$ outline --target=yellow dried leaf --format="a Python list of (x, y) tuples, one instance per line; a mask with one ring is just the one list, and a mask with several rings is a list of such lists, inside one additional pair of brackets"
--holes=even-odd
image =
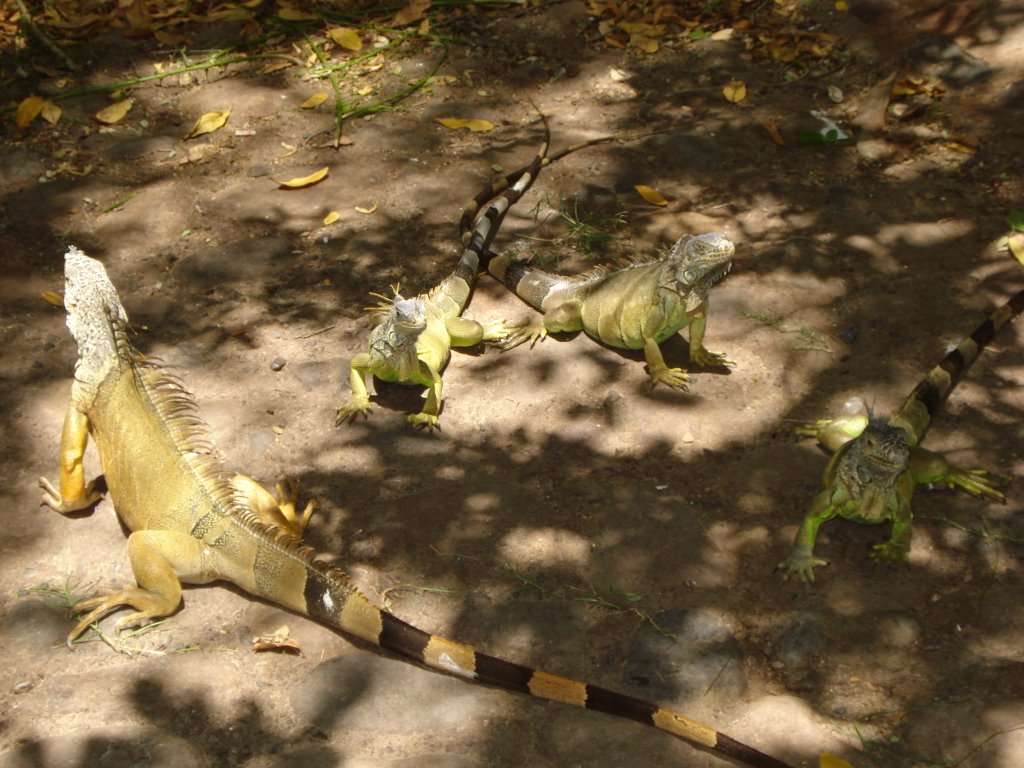
[(341, 218), (341, 214), (337, 211), (332, 211), (327, 214), (323, 220), (324, 226), (328, 226), (336, 222)]
[(363, 214), (372, 214), (377, 210), (378, 206), (376, 203), (369, 208), (362, 207), (358, 206), (355, 207), (356, 212)]
[(312, 95), (302, 103), (301, 108), (306, 109), (311, 109), (323, 104), (327, 99), (329, 95), (325, 92), (317, 92)]
[(848, 3), (843, 0), (835, 0), (834, 7), (837, 11), (844, 12), (848, 11), (849, 7)]
[(219, 129), (225, 125), (231, 113), (231, 109), (219, 112), (212, 112), (206, 113), (200, 116), (189, 133), (185, 138), (188, 139), (213, 132)]
[(272, 633), (268, 635), (263, 635), (253, 638), (253, 651), (281, 650), (288, 651), (301, 652), (300, 644), (294, 639), (290, 637), (290, 629), (286, 626), (282, 626)]
[(271, 62), (260, 69), (260, 74), (267, 74), (279, 71), (293, 66), (292, 62), (285, 60), (278, 60), (280, 61)]
[(397, 28), (411, 23), (420, 20), (431, 4), (431, 0), (410, 0), (409, 4), (397, 12), (389, 26)]
[(819, 768), (854, 768), (852, 764), (844, 759), (830, 753), (821, 753), (819, 760)]
[(122, 120), (131, 109), (133, 105), (133, 99), (127, 99), (111, 105), (101, 110), (94, 115), (97, 120), (106, 124), (115, 124)]
[(366, 96), (370, 94), (374, 91), (374, 86), (368, 84), (363, 86), (356, 91), (357, 95), (362, 96)]
[(630, 37), (630, 45), (640, 52), (650, 54), (656, 53), (659, 48), (659, 44), (657, 40), (643, 35), (635, 34)]
[(62, 112), (61, 108), (48, 99), (43, 105), (41, 111), (41, 115), (49, 124), (54, 125), (58, 122), (61, 116)]
[(734, 103), (738, 103), (742, 101), (746, 98), (746, 86), (744, 81), (736, 80), (731, 80), (723, 89), (723, 95), (727, 101)]
[(341, 47), (351, 51), (357, 51), (361, 50), (363, 44), (361, 39), (357, 30), (345, 27), (335, 27), (326, 32), (327, 36)]
[(635, 189), (645, 201), (653, 205), (662, 206), (666, 206), (668, 202), (659, 192), (651, 187), (644, 185), (635, 185)]
[(285, 188), (294, 189), (306, 187), (317, 183), (325, 178), (329, 172), (329, 167), (325, 167), (307, 176), (295, 178), (285, 181), (280, 181), (272, 179), (276, 183)]
[(16, 114), (16, 123), (18, 127), (24, 129), (38, 116), (46, 100), (39, 96), (30, 96), (23, 100), (19, 105)]
[(1012, 255), (1024, 266), (1024, 234), (1020, 233), (1015, 233), (1009, 237), (1007, 245)]
[(305, 12), (289, 6), (281, 8), (276, 15), (278, 18), (289, 21), (295, 21), (318, 20), (318, 16)]
[(790, 46), (776, 45), (771, 45), (768, 50), (773, 59), (782, 63), (788, 63), (793, 61), (798, 57), (799, 53), (797, 49)]
[(491, 122), (481, 119), (451, 118), (437, 118), (436, 121), (448, 128), (453, 129), (467, 128), (473, 132), (479, 132), (493, 130), (494, 126)]
[(40, 294), (40, 298), (49, 304), (54, 305), (52, 306), (63, 308), (64, 306), (64, 302), (62, 296), (52, 291), (45, 291)]

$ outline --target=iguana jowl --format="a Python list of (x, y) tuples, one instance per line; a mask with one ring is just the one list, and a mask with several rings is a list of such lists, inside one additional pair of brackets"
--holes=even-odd
[(451, 348), (472, 346), (483, 341), (496, 341), (506, 338), (509, 328), (502, 320), (482, 323), (460, 316), (469, 299), (483, 260), (508, 211), (534, 183), (541, 168), (579, 149), (627, 137), (609, 136), (578, 143), (549, 156), (550, 135), (546, 119), (541, 114), (546, 136), (531, 163), (489, 185), (465, 205), (459, 223), (463, 252), (455, 270), (427, 293), (408, 299), (397, 294), (392, 298), (385, 298), (370, 310), (376, 325), (370, 335), (368, 351), (355, 355), (350, 364), (351, 399), (338, 408), (336, 425), (372, 410), (365, 379), (370, 374), (386, 382), (424, 386), (428, 388), (426, 401), (421, 412), (408, 417), (410, 424), (432, 428), (438, 426), (442, 400), (442, 370), (449, 360)]
[(543, 317), (513, 329), (503, 345), (507, 349), (529, 340), (531, 344), (553, 332), (582, 330), (595, 339), (617, 348), (642, 349), (653, 383), (663, 383), (673, 388), (686, 389), (689, 375), (680, 368), (671, 368), (665, 363), (659, 345), (685, 327), (689, 327), (691, 363), (702, 366), (729, 364), (724, 355), (707, 351), (703, 345), (707, 321), (709, 291), (730, 269), (736, 246), (721, 233), (682, 236), (663, 257), (640, 259), (621, 267), (601, 267), (576, 275), (557, 275), (532, 267), (525, 261), (502, 256), (489, 260), (487, 271), (504, 283), (529, 305), (543, 312)]
[[(82, 459), (90, 433), (95, 439), (113, 506), (130, 531), (128, 553), (137, 585), (83, 601), (74, 610), (90, 612), (71, 630), (69, 641), (109, 611), (131, 606), (135, 611), (117, 622), (118, 628), (173, 614), (181, 603), (181, 583), (231, 582), (248, 592), (319, 621), (325, 625), (442, 672), (509, 690), (643, 722), (757, 768), (788, 768), (784, 763), (699, 723), (651, 703), (482, 654), (473, 649), (423, 631), (378, 608), (353, 587), (342, 570), (322, 562), (271, 519), (264, 521), (249, 503), (251, 488), (236, 488), (221, 466), (191, 397), (179, 384), (133, 348), (125, 333), (126, 315), (102, 265), (72, 247), (65, 257), (67, 323), (80, 349), (72, 393), (62, 433), (59, 491), (43, 478), (44, 502), (63, 513), (85, 509), (100, 499), (94, 481), (86, 484)], [(265, 490), (263, 500), (273, 506), (274, 500)]]
[(836, 516), (860, 523), (875, 524), (892, 521), (891, 539), (874, 547), (873, 558), (885, 562), (899, 562), (908, 556), (912, 533), (911, 500), (917, 485), (943, 484), (960, 488), (975, 496), (988, 495), (1002, 500), (1003, 495), (983, 470), (964, 470), (953, 465), (942, 455), (919, 446), (934, 415), (972, 363), (1003, 326), (1024, 309), (1024, 291), (1019, 292), (987, 318), (975, 331), (942, 359), (914, 389), (887, 421), (860, 410), (840, 419), (824, 421), (799, 429), (799, 433), (815, 436), (823, 447), (834, 452), (823, 473), (823, 490), (815, 497), (797, 534), (791, 552), (779, 565), (785, 579), (794, 574), (805, 580), (813, 580), (814, 568), (828, 563), (812, 554), (820, 524)]

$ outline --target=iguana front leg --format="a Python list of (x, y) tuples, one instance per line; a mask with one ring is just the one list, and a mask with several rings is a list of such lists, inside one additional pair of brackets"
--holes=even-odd
[(888, 564), (895, 564), (905, 561), (909, 554), (912, 536), (912, 515), (909, 495), (913, 492), (913, 485), (908, 483), (897, 490), (898, 498), (898, 506), (892, 517), (892, 530), (889, 541), (873, 546), (872, 558), (878, 562)]
[(209, 551), (204, 542), (187, 534), (161, 530), (144, 530), (132, 533), (128, 540), (128, 552), (132, 570), (138, 586), (128, 586), (108, 594), (84, 600), (73, 606), (73, 613), (88, 612), (70, 632), (67, 639), (69, 644), (78, 637), (93, 623), (109, 612), (130, 605), (136, 612), (117, 620), (116, 630), (171, 615), (178, 609), (181, 601), (181, 582), (206, 583), (216, 578), (216, 569)]
[(351, 419), (354, 421), (358, 414), (368, 415), (372, 410), (365, 382), (366, 376), (370, 375), (370, 357), (368, 353), (359, 353), (352, 359), (350, 367), (350, 383), (352, 395), (351, 399), (339, 407), (336, 417), (336, 426), (339, 426), (347, 420)]
[(310, 499), (300, 516), (296, 511), (298, 496), (298, 483), (289, 476), (284, 476), (275, 486), (276, 496), (250, 477), (238, 473), (231, 480), (231, 484), (243, 498), (243, 503), (253, 511), (263, 523), (273, 526), (295, 541), (301, 541), (306, 527), (315, 507), (314, 502)]
[(690, 353), (690, 362), (703, 367), (724, 366), (732, 366), (736, 364), (727, 358), (724, 353), (711, 352), (702, 346), (706, 330), (707, 317), (706, 310), (694, 315), (689, 327)]
[(41, 502), (61, 513), (65, 514), (86, 509), (102, 499), (103, 494), (96, 489), (96, 479), (85, 484), (83, 459), (89, 436), (89, 417), (71, 403), (66, 413), (62, 429), (59, 465), (59, 491), (44, 477), (40, 477), (39, 483), (44, 492)]
[(803, 582), (814, 582), (814, 567), (827, 565), (828, 561), (812, 556), (817, 534), (821, 524), (837, 515), (838, 509), (833, 499), (834, 490), (827, 488), (818, 493), (812, 503), (811, 507), (804, 519), (796, 536), (790, 553), (775, 569), (784, 571), (782, 576), (784, 580), (796, 574)]
[(1004, 478), (988, 477), (988, 471), (981, 469), (963, 469), (953, 465), (941, 454), (916, 446), (911, 449), (910, 466), (915, 483), (921, 485), (944, 484), (952, 488), (960, 488), (974, 496), (987, 495), (1002, 501), (1005, 497), (998, 487), (1008, 484)]
[(644, 336), (644, 356), (654, 385), (661, 383), (673, 388), (685, 390), (689, 379), (688, 374), (680, 368), (669, 368), (665, 362), (658, 343), (653, 336)]
[(420, 360), (421, 374), (425, 379), (424, 383), (428, 387), (426, 401), (420, 413), (408, 415), (408, 422), (414, 427), (424, 427), (429, 430), (433, 428), (439, 428), (439, 417), (442, 400), (442, 378), (439, 372)]

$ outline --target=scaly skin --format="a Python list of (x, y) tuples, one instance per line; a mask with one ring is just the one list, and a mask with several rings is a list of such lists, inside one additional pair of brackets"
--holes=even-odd
[(703, 345), (707, 322), (709, 290), (729, 271), (735, 249), (734, 244), (718, 232), (681, 237), (664, 257), (637, 261), (620, 268), (600, 268), (575, 276), (556, 275), (531, 267), (527, 262), (504, 256), (491, 259), (487, 265), (488, 272), (504, 283), (529, 305), (542, 312), (543, 316), (513, 329), (502, 347), (509, 349), (527, 341), (532, 345), (549, 333), (583, 331), (592, 337), (613, 347), (643, 350), (653, 384), (661, 383), (676, 389), (686, 389), (689, 378), (684, 370), (667, 366), (659, 345), (685, 327), (689, 327), (690, 361), (697, 366), (732, 365), (723, 354), (708, 351)]
[[(224, 472), (188, 392), (130, 346), (124, 331), (126, 316), (102, 265), (72, 248), (66, 257), (68, 323), (80, 349), (61, 446), (59, 490), (43, 479), (44, 502), (62, 512), (82, 509), (98, 500), (95, 481), (85, 484), (82, 458), (90, 434), (95, 440), (113, 505), (129, 532), (128, 553), (136, 583), (77, 604), (75, 611), (88, 611), (69, 633), (69, 642), (106, 614), (129, 606), (133, 611), (116, 623), (118, 629), (172, 615), (181, 605), (182, 583), (231, 582), (251, 594), (310, 617), (331, 628), (448, 675), (544, 699), (608, 713), (655, 727), (754, 768), (790, 768), (784, 763), (686, 717), (649, 702), (490, 656), (458, 643), (418, 629), (374, 605), (350, 584), (346, 575), (297, 543), (309, 514), (296, 515), (294, 483), (283, 483), (276, 497), (248, 479), (231, 478)], [(261, 520), (259, 509), (270, 508), (270, 521)]]
[(818, 421), (798, 429), (797, 433), (816, 437), (823, 448), (835, 452), (823, 473), (823, 490), (813, 499), (788, 556), (778, 564), (784, 579), (794, 575), (805, 581), (814, 581), (814, 569), (828, 564), (826, 560), (813, 556), (819, 526), (836, 515), (855, 522), (869, 524), (892, 523), (891, 539), (874, 547), (873, 558), (884, 563), (904, 562), (909, 552), (912, 534), (911, 500), (917, 485), (941, 485), (961, 489), (974, 496), (1004, 499), (999, 487), (1004, 481), (989, 477), (984, 469), (963, 469), (952, 464), (942, 455), (919, 446), (934, 415), (971, 364), (1003, 325), (1024, 310), (1024, 291), (1020, 292), (996, 311), (931, 370), (887, 421), (870, 417), (862, 406), (835, 420)]

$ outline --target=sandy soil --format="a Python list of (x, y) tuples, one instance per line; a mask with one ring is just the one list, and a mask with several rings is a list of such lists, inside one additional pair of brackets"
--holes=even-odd
[[(334, 125), (329, 111), (298, 109), (323, 84), (243, 66), (133, 89), (134, 110), (117, 126), (100, 129), (90, 116), (109, 102), (101, 94), (68, 102), (58, 127), (15, 136), (0, 152), (3, 509), (0, 621), (0, 764), (11, 766), (719, 766), (727, 763), (651, 728), (470, 685), (359, 648), (327, 629), (220, 585), (187, 589), (180, 613), (142, 634), (81, 643), (68, 651), (66, 590), (79, 597), (130, 580), (122, 530), (107, 500), (90, 516), (67, 519), (38, 506), (38, 476), (55, 477), (60, 427), (76, 355), (61, 312), (38, 297), (61, 288), (62, 253), (69, 242), (104, 261), (138, 330), (136, 345), (180, 369), (230, 466), (269, 482), (287, 472), (320, 507), (306, 538), (403, 619), (492, 653), (661, 702), (802, 767), (829, 750), (858, 765), (1008, 768), (1024, 764), (1023, 526), (1018, 482), (1003, 505), (943, 491), (919, 493), (913, 547), (907, 566), (877, 566), (868, 555), (889, 529), (834, 521), (823, 528), (818, 552), (831, 563), (808, 588), (774, 574), (818, 485), (825, 455), (789, 434), (794, 421), (835, 415), (853, 394), (886, 412), (993, 306), (1024, 285), (1020, 266), (997, 246), (1011, 209), (1022, 208), (1024, 25), (1021, 2), (963, 3), (967, 17), (931, 13), (943, 3), (814, 4), (808, 27), (841, 36), (847, 56), (832, 72), (785, 82), (777, 65), (750, 58), (738, 38), (670, 45), (647, 57), (588, 44), (585, 6), (567, 1), (469, 26), (441, 71), (454, 79), (415, 95), (395, 110), (346, 124), (342, 148), (321, 147)], [(380, 385), (372, 417), (338, 430), (333, 413), (347, 396), (348, 360), (366, 344), (368, 291), (426, 290), (454, 265), (461, 204), (495, 174), (526, 163), (541, 136), (529, 98), (551, 115), (555, 148), (602, 134), (665, 127), (662, 135), (580, 151), (549, 169), (508, 219), (495, 247), (528, 249), (566, 270), (664, 247), (685, 232), (721, 230), (738, 244), (733, 273), (713, 291), (707, 345), (736, 361), (731, 370), (692, 369), (689, 392), (650, 388), (640, 354), (604, 348), (581, 334), (516, 349), (456, 352), (447, 370), (441, 433), (416, 433), (404, 420), (419, 404), (419, 389)], [(926, 442), (959, 462), (1013, 477), (1023, 472), (1021, 324), (1006, 329), (954, 394)], [(110, 33), (76, 53), (100, 83), (151, 70), (168, 52)], [(599, 218), (625, 212), (625, 224), (585, 255), (544, 201), (564, 200)], [(914, 75), (943, 90), (902, 99), (880, 131), (868, 131), (880, 82)], [(480, 318), (525, 316), (525, 305), (484, 277), (467, 314)], [(809, 111), (822, 110), (861, 139), (847, 146), (799, 147), (799, 133), (819, 127)], [(252, 652), (251, 638), (287, 625), (302, 654)], [(199, 114), (232, 108), (226, 129), (187, 143), (181, 139)], [(327, 166), (331, 176), (313, 188), (284, 192), (273, 182)], [(427, 71), (436, 53), (424, 47), (388, 60), (408, 73)], [(443, 128), (435, 117), (488, 118), (496, 130), (477, 134)], [(632, 190), (636, 183), (659, 189), (670, 204), (651, 207)], [(746, 82), (748, 98), (732, 105), (721, 90), (733, 78)], [(687, 364), (681, 337), (663, 345), (670, 364)], [(778, 147), (762, 125), (770, 117), (787, 143)], [(88, 175), (56, 172), (63, 158)]]

